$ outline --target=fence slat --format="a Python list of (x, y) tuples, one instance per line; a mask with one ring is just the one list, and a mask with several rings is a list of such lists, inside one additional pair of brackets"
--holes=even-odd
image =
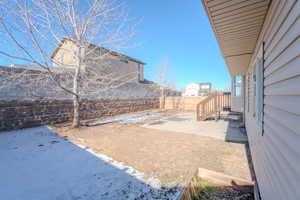
[(204, 100), (199, 103), (196, 108), (197, 112), (197, 120), (206, 120), (209, 116), (216, 115), (216, 114), (220, 115), (222, 111), (224, 111), (225, 107), (227, 109), (231, 107), (230, 95), (232, 94), (228, 93), (214, 93), (209, 96)]

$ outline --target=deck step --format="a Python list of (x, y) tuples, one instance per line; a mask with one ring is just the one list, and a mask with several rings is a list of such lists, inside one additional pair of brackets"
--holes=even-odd
[(202, 178), (214, 183), (215, 184), (225, 186), (247, 187), (253, 187), (254, 183), (254, 182), (247, 180), (241, 178), (235, 177), (221, 173), (217, 172), (202, 168), (199, 168), (198, 171), (198, 177)]
[(235, 189), (240, 191), (253, 193), (254, 191), (254, 182), (244, 179), (228, 175), (218, 172), (217, 172), (202, 168), (199, 168), (196, 175), (192, 178), (189, 184), (184, 189), (178, 197), (177, 200), (191, 200), (193, 194), (198, 193), (197, 190), (197, 184), (195, 187), (195, 181), (197, 181), (197, 178), (200, 178), (214, 184), (214, 185), (222, 187), (231, 187)]

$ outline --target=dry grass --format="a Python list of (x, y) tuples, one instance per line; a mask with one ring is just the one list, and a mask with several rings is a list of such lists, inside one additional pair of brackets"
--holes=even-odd
[[(162, 186), (169, 187), (177, 186), (184, 187), (194, 175), (195, 172), (199, 167), (246, 179), (250, 179), (250, 175), (246, 157), (244, 145), (229, 143), (209, 137), (205, 137), (197, 135), (178, 132), (166, 131), (142, 127), (143, 123), (149, 123), (149, 121), (145, 121), (141, 123), (129, 124), (113, 123), (90, 127), (82, 127), (78, 129), (73, 129), (66, 124), (54, 127), (54, 129), (59, 135), (84, 146), (88, 147), (97, 153), (103, 154), (143, 172), (148, 176), (154, 176), (162, 181)], [(171, 116), (175, 113), (166, 112), (161, 117)]]
[(215, 186), (211, 183), (203, 179), (194, 177), (184, 192), (180, 200), (211, 200), (210, 195), (212, 193), (216, 190)]
[(252, 192), (240, 190), (236, 188), (229, 186), (219, 186), (201, 178), (195, 177), (194, 177), (184, 192), (180, 200), (222, 200), (226, 199), (231, 200), (254, 200), (254, 195)]

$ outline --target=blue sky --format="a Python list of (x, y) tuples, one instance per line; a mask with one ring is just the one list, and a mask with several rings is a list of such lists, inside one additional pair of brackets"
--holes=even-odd
[(200, 0), (128, 0), (128, 6), (130, 10), (130, 14), (137, 17), (142, 17), (142, 22), (138, 27), (139, 33), (135, 40), (141, 44), (136, 47), (132, 48), (126, 50), (126, 54), (143, 61), (147, 63), (145, 67), (145, 77), (151, 80), (155, 80), (155, 75), (158, 65), (166, 60), (169, 62), (169, 67), (172, 72), (171, 78), (176, 80), (178, 89), (185, 87), (189, 82), (212, 82), (214, 88), (222, 89), (229, 87), (230, 76), (221, 53), (205, 12), (203, 8)]
[[(177, 88), (182, 90), (188, 83), (195, 82), (212, 82), (213, 88), (220, 89), (228, 88), (230, 81), (230, 77), (209, 22), (200, 0), (127, 0), (127, 6), (132, 17), (142, 18), (142, 22), (137, 26), (139, 33), (134, 39), (133, 43), (138, 43), (139, 45), (121, 52), (147, 63), (145, 67), (145, 78), (156, 81), (156, 75), (158, 66), (164, 62), (168, 61), (171, 73), (169, 78), (176, 81)], [(0, 57), (0, 65), (8, 65), (12, 63), (6, 59)], [(1, 47), (3, 51), (8, 51), (10, 47)]]

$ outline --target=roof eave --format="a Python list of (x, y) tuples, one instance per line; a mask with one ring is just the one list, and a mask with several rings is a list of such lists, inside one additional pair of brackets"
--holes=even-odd
[[(248, 13), (239, 12), (239, 9), (247, 9), (247, 6), (242, 7), (233, 11), (237, 12), (228, 17), (228, 11), (231, 7), (230, 6), (234, 7), (237, 5), (230, 4), (230, 1), (225, 2), (215, 3), (209, 7), (207, 0), (201, 0), (204, 8), (206, 12), (213, 31), (217, 40), (219, 46), (221, 50), (221, 53), (224, 58), (227, 65), (229, 71), (232, 76), (239, 75), (245, 75), (249, 65), (255, 49), (257, 41), (263, 26), (265, 18), (267, 14), (269, 6), (269, 0), (265, 0), (249, 2), (252, 3), (254, 4), (248, 4), (249, 11), (247, 10)], [(247, 24), (250, 19), (249, 23), (253, 23), (252, 19), (255, 9), (251, 10), (255, 3), (260, 6), (264, 15), (263, 19), (260, 20), (257, 26), (251, 27), (251, 31), (246, 29), (244, 32), (245, 27), (248, 28)], [(253, 31), (254, 33), (250, 35), (250, 40), (248, 36), (247, 39), (242, 39), (245, 37), (234, 37), (238, 34), (248, 34)], [(238, 15), (243, 15), (244, 19), (239, 20)], [(248, 2), (240, 1), (240, 4), (247, 4)], [(233, 26), (234, 22), (239, 24), (239, 26)], [(233, 31), (227, 27), (232, 27), (235, 29)], [(214, 13), (214, 16), (209, 9), (212, 9)], [(232, 20), (233, 24), (229, 21)], [(217, 25), (218, 31), (216, 28)]]

